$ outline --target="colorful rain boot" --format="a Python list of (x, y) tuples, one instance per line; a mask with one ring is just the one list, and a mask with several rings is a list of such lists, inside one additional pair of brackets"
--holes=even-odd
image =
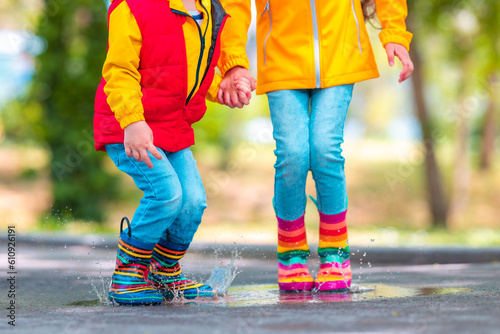
[(148, 284), (143, 277), (150, 264), (154, 246), (154, 244), (148, 244), (131, 238), (131, 233), (130, 224), (126, 216), (121, 223), (125, 220), (129, 226), (128, 235), (124, 234), (121, 225), (120, 232), (121, 232), (118, 247), (116, 265), (108, 295), (110, 301), (125, 305), (154, 305), (161, 304), (163, 300), (162, 294)]
[(165, 298), (170, 299), (180, 295), (187, 299), (193, 299), (199, 297), (213, 297), (215, 294), (213, 290), (209, 285), (205, 285), (186, 278), (182, 274), (179, 261), (185, 254), (190, 245), (177, 244), (168, 242), (162, 239), (155, 245), (151, 263), (147, 277), (147, 281), (161, 292)]
[(279, 289), (283, 291), (302, 290), (311, 290), (314, 286), (314, 281), (308, 270), (307, 262), (310, 252), (307, 242), (304, 221), (304, 215), (296, 220), (292, 221), (287, 221), (283, 220), (278, 217), (278, 248), (277, 252), (278, 262), (278, 281)]
[(320, 291), (337, 290), (350, 288), (351, 284), (352, 274), (349, 257), (349, 248), (347, 238), (346, 211), (335, 215), (328, 215), (320, 213), (320, 238), (318, 251), (320, 258), (320, 270), (315, 281), (315, 290)]

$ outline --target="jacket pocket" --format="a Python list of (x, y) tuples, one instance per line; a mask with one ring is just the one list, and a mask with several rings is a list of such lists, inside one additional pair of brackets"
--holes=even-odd
[(361, 31), (360, 22), (357, 15), (356, 10), (355, 2), (360, 0), (343, 0), (343, 10), (345, 10), (344, 32), (342, 53), (347, 60), (350, 61), (352, 57), (357, 57), (361, 54), (364, 54), (361, 46)]
[(185, 108), (183, 112), (184, 116), (184, 119), (190, 124), (196, 123), (197, 122), (202, 119), (205, 114), (206, 110), (207, 109), (201, 108), (203, 109), (198, 109), (192, 110), (188, 108)]
[(270, 6), (270, 1), (266, 1), (265, 7), (263, 13), (262, 11), (261, 17), (265, 15), (267, 12), (269, 19), (269, 30), (267, 35), (264, 41), (263, 47), (264, 59), (264, 66), (266, 66), (267, 60), (266, 46), (267, 42), (272, 30), (272, 16)]
[(120, 153), (118, 152), (123, 152), (125, 151), (124, 144), (116, 143), (118, 144), (109, 144), (105, 145), (106, 152), (113, 162), (114, 162), (115, 166), (119, 168), (120, 164)]

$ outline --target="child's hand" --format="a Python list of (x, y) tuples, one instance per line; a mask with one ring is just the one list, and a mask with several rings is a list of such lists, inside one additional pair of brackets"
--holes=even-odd
[(414, 66), (411, 60), (408, 52), (405, 47), (399, 44), (393, 43), (388, 43), (385, 47), (388, 58), (389, 64), (391, 67), (394, 66), (394, 56), (397, 56), (403, 64), (403, 69), (400, 75), (399, 81), (400, 83), (404, 81), (411, 76), (414, 69)]
[[(256, 81), (253, 77), (249, 71), (244, 68), (239, 66), (235, 66), (226, 72), (226, 73), (220, 84), (220, 88), (217, 95), (219, 103), (227, 106), (231, 108), (237, 107), (241, 108), (245, 105), (249, 104), (246, 94), (240, 95), (235, 85), (235, 81), (243, 77), (248, 79), (250, 81), (252, 90), (255, 90), (256, 86)], [(243, 100), (239, 98), (244, 97)]]
[(163, 158), (153, 143), (153, 134), (149, 126), (145, 121), (137, 121), (124, 128), (124, 140), (125, 152), (127, 156), (135, 158), (137, 162), (145, 162), (149, 168), (153, 168), (153, 165), (148, 154), (148, 150), (158, 161)]
[(252, 96), (251, 82), (245, 77), (240, 77), (236, 79), (234, 83), (238, 91), (238, 96), (241, 102), (245, 100), (249, 102)]

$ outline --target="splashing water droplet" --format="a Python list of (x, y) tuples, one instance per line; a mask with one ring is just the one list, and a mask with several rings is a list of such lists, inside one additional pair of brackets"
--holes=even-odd
[[(99, 273), (97, 277), (90, 275), (86, 277), (89, 279), (91, 287), (93, 292), (98, 296), (100, 305), (107, 305), (108, 303), (107, 297), (108, 293), (108, 288), (110, 284), (109, 280), (104, 278), (102, 274), (102, 266), (101, 262), (97, 258), (98, 271)], [(90, 268), (89, 271), (93, 271)]]
[(218, 293), (216, 294), (221, 295), (226, 294), (231, 284), (238, 273), (237, 269), (234, 265), (235, 260), (239, 257), (238, 250), (231, 251), (231, 262), (227, 265), (220, 264), (220, 266), (216, 266), (212, 271), (211, 275), (206, 282), (206, 284), (211, 286)]

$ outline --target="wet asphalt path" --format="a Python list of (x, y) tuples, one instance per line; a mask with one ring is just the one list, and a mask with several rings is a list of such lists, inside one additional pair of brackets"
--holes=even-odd
[[(316, 295), (278, 294), (276, 283), (277, 270), (274, 257), (268, 253), (234, 255), (237, 273), (227, 297), (199, 303), (175, 302), (156, 307), (112, 307), (98, 300), (104, 298), (114, 264), (115, 250), (105, 246), (94, 248), (83, 245), (48, 245), (20, 244), (17, 251), (16, 302), (16, 328), (7, 324), (9, 282), (3, 265), (0, 287), (1, 332), (38, 333), (273, 333), (500, 333), (500, 263), (467, 264), (429, 264), (408, 266), (368, 263), (370, 254), (355, 261), (353, 282), (361, 292), (352, 294)], [(188, 255), (183, 261), (183, 269), (186, 274), (197, 279), (206, 280), (215, 267), (231, 272), (235, 270), (229, 268), (232, 246), (222, 246), (216, 252), (212, 249)], [(313, 272), (318, 263), (314, 257), (309, 264)], [(4, 251), (0, 257), (2, 264), (8, 261)]]

